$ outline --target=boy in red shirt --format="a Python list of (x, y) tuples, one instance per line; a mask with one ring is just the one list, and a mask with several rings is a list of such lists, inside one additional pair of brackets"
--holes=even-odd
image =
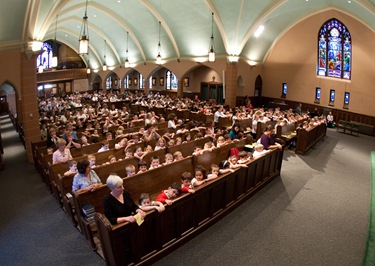
[(164, 190), (157, 196), (156, 201), (160, 202), (164, 204), (165, 203), (168, 205), (174, 204), (172, 199), (177, 197), (180, 193), (181, 191), (181, 187), (177, 183), (173, 183), (167, 190)]

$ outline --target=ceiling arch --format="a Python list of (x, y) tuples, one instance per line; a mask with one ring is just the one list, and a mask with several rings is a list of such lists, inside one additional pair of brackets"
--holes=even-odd
[[(214, 12), (214, 29), (215, 51), (218, 57), (225, 57), (229, 55), (235, 55), (242, 59), (263, 62), (276, 41), (289, 29), (307, 17), (331, 9), (340, 11), (356, 19), (375, 32), (375, 0), (237, 0), (188, 0), (88, 0), (88, 15), (90, 46), (90, 64), (97, 69), (102, 68), (104, 39), (108, 43), (107, 65), (116, 67), (124, 63), (126, 56), (126, 32), (129, 32), (129, 59), (134, 66), (145, 63), (154, 63), (157, 54), (159, 34), (157, 22), (161, 21), (162, 30), (160, 36), (162, 56), (165, 62), (178, 59), (187, 60), (206, 60), (208, 52), (211, 34), (211, 12)], [(54, 37), (56, 15), (58, 15), (57, 39), (77, 52), (79, 35), (86, 4), (86, 0), (14, 0), (0, 2), (0, 10), (2, 10), (0, 33), (0, 50), (23, 45), (32, 40), (45, 41)], [(266, 28), (260, 37), (253, 36), (260, 24)], [(88, 60), (86, 55), (83, 60)]]

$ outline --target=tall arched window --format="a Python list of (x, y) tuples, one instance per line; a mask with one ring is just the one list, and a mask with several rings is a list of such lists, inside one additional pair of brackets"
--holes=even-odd
[(168, 70), (166, 73), (166, 89), (168, 90), (173, 89), (177, 89), (178, 85), (178, 80), (176, 76), (170, 71)]
[(325, 22), (319, 31), (318, 40), (318, 69), (317, 74), (320, 76), (325, 76), (351, 80), (351, 69), (352, 51), (351, 36), (349, 31), (346, 26), (337, 19), (333, 18)]

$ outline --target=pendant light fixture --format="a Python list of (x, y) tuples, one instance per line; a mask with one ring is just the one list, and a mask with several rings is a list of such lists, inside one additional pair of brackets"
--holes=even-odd
[(211, 24), (212, 28), (212, 32), (210, 42), (210, 49), (208, 55), (208, 61), (211, 62), (215, 62), (215, 58), (214, 45), (213, 26), (214, 14), (212, 11), (212, 22)]
[(107, 71), (106, 58), (106, 40), (104, 40), (104, 58), (103, 71)]
[(88, 54), (89, 42), (89, 38), (88, 21), (87, 10), (88, 0), (86, 0), (85, 13), (82, 22), (81, 30), (79, 40), (79, 54)]
[(126, 54), (126, 59), (124, 64), (125, 68), (129, 68), (130, 66), (130, 64), (128, 58), (128, 41), (129, 33), (127, 30), (127, 39)]
[(161, 23), (159, 20), (159, 35), (158, 50), (158, 54), (156, 58), (156, 64), (160, 65), (162, 64), (161, 51), (160, 35), (161, 27)]

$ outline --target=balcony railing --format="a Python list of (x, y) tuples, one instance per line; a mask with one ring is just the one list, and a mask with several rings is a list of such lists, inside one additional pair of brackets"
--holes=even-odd
[(87, 78), (88, 75), (85, 68), (80, 68), (82, 69), (71, 69), (46, 71), (42, 73), (37, 73), (37, 83), (47, 82), (60, 81), (66, 80), (83, 79)]

